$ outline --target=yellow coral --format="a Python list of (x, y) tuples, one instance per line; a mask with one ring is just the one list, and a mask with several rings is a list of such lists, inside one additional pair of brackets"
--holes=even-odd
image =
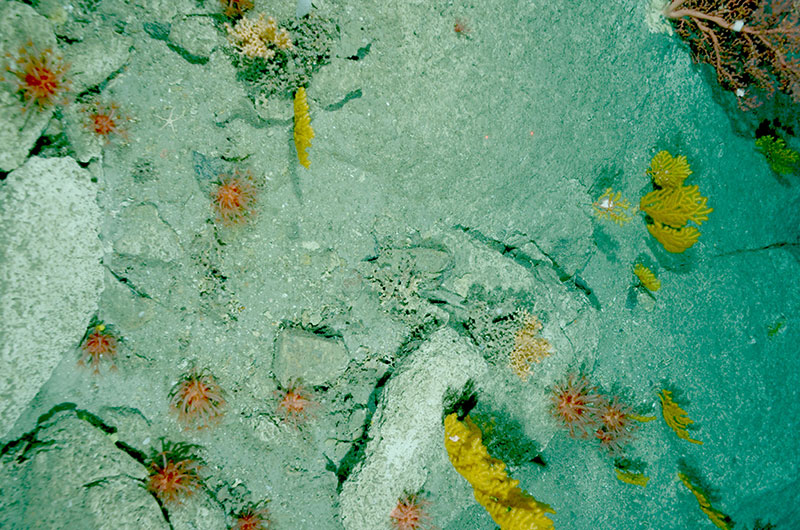
[(662, 414), (668, 426), (673, 429), (678, 436), (680, 438), (699, 445), (704, 443), (698, 440), (692, 439), (686, 428), (695, 422), (688, 417), (688, 413), (675, 403), (672, 398), (672, 392), (667, 390), (662, 390), (659, 396), (662, 406)]
[(294, 141), (299, 162), (306, 168), (311, 164), (306, 150), (311, 146), (311, 140), (315, 137), (314, 132), (311, 126), (306, 94), (304, 87), (300, 87), (295, 94), (294, 103)]
[(553, 521), (544, 514), (556, 512), (548, 505), (540, 502), (518, 487), (519, 481), (509, 478), (505, 470), (505, 464), (501, 461), (491, 457), (482, 442), (480, 429), (467, 417), (464, 422), (458, 420), (454, 412), (445, 418), (445, 446), (451, 462), (457, 471), (473, 486), (475, 498), (487, 511), (501, 530), (544, 530), (553, 529)]
[(699, 224), (708, 219), (708, 214), (714, 210), (707, 207), (707, 198), (700, 195), (698, 188), (695, 184), (694, 186), (680, 186), (655, 190), (645, 195), (640, 201), (640, 208), (654, 220), (673, 227), (680, 227), (685, 226), (689, 220)]
[(661, 283), (650, 269), (639, 262), (634, 268), (634, 273), (644, 287), (651, 291), (656, 291), (660, 289)]
[(679, 472), (678, 477), (683, 483), (695, 496), (699, 504), (701, 509), (709, 518), (714, 525), (723, 530), (730, 530), (734, 527), (731, 518), (727, 515), (711, 506), (707, 493), (703, 491), (700, 487), (692, 483), (690, 479), (686, 474)]
[(658, 187), (667, 188), (672, 188), (682, 185), (684, 181), (692, 172), (685, 156), (673, 157), (667, 150), (662, 150), (653, 157), (650, 165), (646, 172)]
[(707, 206), (707, 197), (701, 196), (697, 186), (684, 186), (683, 181), (692, 173), (684, 156), (672, 157), (667, 151), (661, 151), (653, 159), (647, 172), (652, 178), (655, 185), (660, 188), (645, 195), (640, 201), (640, 209), (652, 219), (653, 223), (648, 225), (648, 230), (669, 252), (678, 253), (683, 252), (696, 243), (701, 233), (697, 228), (686, 226), (689, 221), (699, 224), (708, 219), (708, 214), (714, 210)]
[(643, 487), (646, 487), (648, 482), (650, 478), (641, 473), (629, 472), (625, 472), (619, 469), (616, 469), (616, 475), (619, 480), (626, 483)]
[(614, 192), (612, 188), (607, 188), (604, 193), (593, 204), (595, 215), (600, 218), (605, 218), (610, 220), (621, 226), (629, 222), (633, 218), (627, 213), (630, 206), (629, 200), (621, 198), (621, 192)]
[(531, 365), (535, 362), (541, 362), (541, 360), (551, 354), (552, 350), (551, 344), (544, 338), (537, 336), (542, 327), (542, 325), (536, 316), (524, 312), (522, 313), (523, 325), (516, 331), (514, 342), (514, 346), (510, 356), (510, 365), (514, 372), (524, 381), (532, 374)]
[(288, 31), (283, 28), (278, 28), (277, 22), (274, 17), (266, 17), (260, 13), (257, 19), (245, 18), (240, 19), (233, 27), (229, 24), (225, 24), (229, 40), (240, 54), (252, 59), (260, 58), (266, 60), (272, 59), (275, 54), (275, 47), (286, 50), (293, 47)]

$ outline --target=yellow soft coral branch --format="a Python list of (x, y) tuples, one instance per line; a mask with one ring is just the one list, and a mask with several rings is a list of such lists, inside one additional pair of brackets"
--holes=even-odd
[(678, 477), (683, 483), (695, 496), (699, 504), (701, 509), (709, 518), (714, 525), (723, 530), (731, 530), (733, 527), (732, 522), (730, 517), (722, 512), (712, 507), (706, 493), (698, 486), (692, 483), (688, 476), (679, 472)]
[(661, 222), (655, 221), (654, 223), (646, 225), (648, 230), (662, 245), (668, 252), (679, 253), (683, 252), (695, 244), (701, 234), (697, 228), (690, 226), (679, 228), (675, 228), (665, 225)]
[(662, 150), (653, 157), (650, 166), (646, 172), (657, 186), (664, 188), (670, 188), (682, 185), (684, 181), (692, 172), (685, 156), (681, 156), (673, 157), (667, 150)]
[(703, 445), (702, 441), (696, 440), (691, 438), (687, 430), (688, 426), (695, 422), (688, 417), (687, 412), (677, 405), (672, 399), (672, 392), (667, 390), (663, 390), (659, 396), (662, 406), (662, 413), (667, 425), (675, 431), (679, 438), (683, 439), (696, 444)]
[(653, 191), (645, 195), (640, 201), (640, 209), (656, 221), (675, 227), (685, 226), (689, 220), (699, 224), (708, 219), (708, 214), (714, 210), (706, 206), (707, 198), (700, 195), (698, 187), (694, 186), (679, 186), (672, 188), (665, 188)]
[(600, 218), (605, 218), (610, 220), (621, 226), (631, 221), (632, 217), (628, 213), (630, 206), (629, 200), (622, 198), (621, 192), (616, 192), (611, 188), (607, 188), (604, 193), (593, 204), (595, 215)]
[(652, 271), (652, 270), (640, 263), (634, 267), (634, 273), (639, 280), (642, 286), (651, 291), (656, 291), (660, 289), (661, 283)]
[(626, 483), (643, 487), (646, 487), (648, 482), (650, 478), (641, 473), (631, 472), (626, 472), (616, 468), (616, 475), (619, 480)]
[(305, 87), (299, 87), (295, 95), (294, 102), (294, 140), (299, 162), (306, 168), (311, 164), (306, 150), (311, 146), (311, 141), (315, 135), (311, 125)]
[(501, 530), (548, 530), (554, 528), (553, 523), (545, 514), (555, 512), (549, 505), (540, 502), (518, 487), (519, 481), (509, 478), (505, 470), (505, 464), (501, 461), (491, 457), (482, 442), (480, 429), (467, 417), (464, 422), (458, 420), (454, 412), (445, 418), (445, 446), (451, 462), (457, 471), (473, 486), (475, 498), (487, 511)]

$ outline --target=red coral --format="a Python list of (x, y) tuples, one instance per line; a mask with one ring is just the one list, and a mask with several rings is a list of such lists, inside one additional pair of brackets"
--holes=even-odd
[(672, 0), (664, 10), (664, 15), (671, 21), (677, 32), (689, 45), (697, 61), (709, 63), (715, 68), (719, 82), (723, 87), (736, 92), (741, 108), (752, 108), (760, 104), (758, 93), (747, 92), (753, 86), (762, 96), (771, 97), (777, 88), (790, 96), (796, 102), (800, 102), (800, 6), (793, 0), (776, 0), (755, 2), (751, 0)]
[(88, 365), (92, 367), (94, 373), (98, 374), (101, 361), (106, 360), (111, 361), (111, 368), (115, 369), (114, 358), (116, 357), (119, 339), (103, 322), (95, 319), (91, 325), (81, 344), (81, 354), (78, 364), (82, 366)]
[(97, 135), (105, 139), (108, 144), (114, 136), (119, 136), (126, 138), (127, 134), (122, 124), (128, 119), (118, 112), (119, 106), (114, 103), (107, 103), (95, 102), (94, 104), (83, 109), (86, 113), (88, 118), (85, 123), (85, 127)]
[(608, 451), (611, 456), (621, 456), (625, 446), (632, 440), (632, 432), (635, 427), (630, 417), (632, 411), (628, 406), (621, 403), (618, 398), (614, 397), (609, 401), (604, 402), (601, 407), (599, 412), (599, 416), (601, 424), (595, 433), (595, 437), (599, 440), (601, 446)]
[(162, 450), (154, 454), (151, 458), (149, 466), (149, 474), (146, 487), (152, 493), (163, 503), (172, 504), (180, 504), (181, 499), (189, 496), (202, 486), (202, 481), (199, 474), (203, 461), (193, 453), (197, 446), (183, 443), (173, 443), (162, 441)]
[(223, 408), (225, 404), (222, 390), (213, 375), (201, 371), (193, 370), (182, 376), (170, 392), (170, 405), (172, 410), (177, 413), (179, 421), (186, 427), (193, 426), (200, 428), (206, 427), (220, 419), (224, 413)]
[(257, 189), (252, 176), (249, 172), (237, 172), (232, 175), (220, 175), (219, 180), (212, 191), (212, 201), (218, 223), (225, 225), (238, 225), (242, 224), (255, 214), (255, 206), (257, 194)]
[(595, 387), (591, 385), (585, 376), (577, 377), (570, 375), (567, 380), (555, 386), (552, 390), (551, 400), (554, 414), (569, 430), (571, 436), (577, 438), (589, 438), (589, 432), (598, 424), (598, 415), (600, 411), (600, 407), (603, 402)]
[(310, 417), (313, 410), (318, 404), (313, 398), (312, 393), (306, 389), (297, 381), (292, 381), (287, 388), (276, 391), (276, 394), (279, 399), (278, 404), (278, 411), (285, 421), (296, 426), (305, 421)]
[(263, 502), (262, 503), (250, 505), (240, 511), (235, 517), (235, 523), (231, 530), (267, 530), (270, 526), (269, 512)]
[(421, 498), (417, 495), (408, 495), (398, 500), (397, 504), (390, 514), (391, 523), (395, 530), (418, 530), (429, 527), (430, 517), (426, 510), (426, 506), (430, 503), (426, 500)]
[(49, 48), (39, 52), (31, 41), (25, 46), (19, 49), (18, 56), (14, 62), (5, 68), (17, 78), (17, 91), (25, 102), (24, 112), (35, 104), (41, 109), (52, 106), (69, 90), (70, 84), (65, 75), (69, 68), (63, 61), (62, 57), (54, 52)]

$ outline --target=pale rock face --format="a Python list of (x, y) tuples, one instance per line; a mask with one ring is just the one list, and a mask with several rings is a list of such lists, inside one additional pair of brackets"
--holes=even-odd
[(0, 311), (0, 436), (6, 435), (23, 410), (52, 372), (65, 353), (75, 351), (91, 317), (97, 310), (103, 279), (101, 242), (98, 238), (100, 211), (95, 201), (96, 191), (88, 173), (71, 158), (33, 158), (7, 176), (0, 187)]

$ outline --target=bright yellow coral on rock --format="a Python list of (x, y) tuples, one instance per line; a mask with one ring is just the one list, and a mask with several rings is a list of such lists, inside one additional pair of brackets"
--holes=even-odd
[(693, 483), (686, 474), (679, 472), (678, 477), (689, 490), (693, 493), (697, 500), (701, 509), (709, 518), (714, 525), (723, 530), (731, 530), (733, 527), (733, 523), (730, 517), (726, 514), (712, 507), (707, 493), (699, 486)]
[(615, 191), (611, 188), (607, 188), (604, 193), (593, 204), (595, 215), (600, 218), (606, 218), (621, 226), (631, 221), (632, 217), (628, 213), (630, 205), (628, 200), (622, 198), (621, 192)]
[(673, 188), (682, 185), (684, 181), (692, 172), (685, 156), (673, 157), (667, 150), (662, 150), (654, 156), (648, 169), (647, 173), (656, 185), (663, 188)]
[(640, 209), (649, 216), (652, 221), (648, 226), (649, 231), (669, 252), (680, 253), (693, 246), (701, 235), (696, 227), (686, 225), (690, 220), (698, 225), (708, 219), (708, 214), (714, 210), (707, 206), (707, 197), (701, 196), (697, 186), (686, 186), (682, 183), (691, 172), (685, 157), (672, 157), (667, 151), (661, 151), (654, 158), (647, 172), (652, 178), (656, 189), (640, 199)]
[(672, 398), (672, 392), (667, 390), (663, 390), (659, 396), (662, 406), (662, 413), (667, 425), (675, 431), (679, 438), (683, 439), (695, 444), (702, 445), (702, 441), (692, 439), (686, 428), (695, 422), (688, 417), (688, 413), (675, 403)]
[(651, 291), (656, 291), (660, 289), (661, 283), (652, 271), (652, 270), (640, 263), (634, 267), (634, 273), (639, 280), (642, 286)]
[(304, 87), (299, 87), (295, 95), (294, 102), (294, 141), (299, 162), (306, 168), (310, 167), (310, 162), (307, 151), (307, 148), (311, 147), (311, 141), (315, 135), (310, 123), (309, 108), (307, 102), (306, 92)]
[(451, 462), (457, 471), (473, 486), (475, 498), (487, 511), (501, 530), (548, 530), (554, 528), (553, 523), (545, 514), (555, 512), (549, 505), (540, 502), (518, 487), (519, 481), (509, 478), (505, 470), (505, 464), (501, 461), (491, 457), (483, 443), (480, 429), (467, 417), (462, 423), (454, 412), (445, 418), (445, 446)]

